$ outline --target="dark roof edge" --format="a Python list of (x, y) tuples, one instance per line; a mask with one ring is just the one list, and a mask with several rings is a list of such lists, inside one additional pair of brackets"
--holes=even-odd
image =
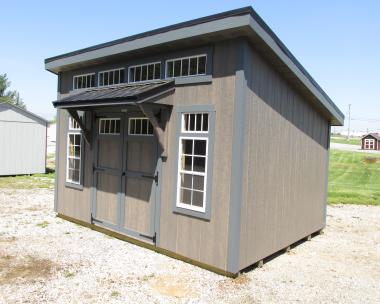
[(43, 118), (42, 117), (31, 112), (16, 105), (10, 103), (4, 102), (0, 102), (0, 105), (4, 105), (9, 106), (18, 110), (39, 120), (47, 124), (49, 121)]
[(220, 13), (187, 21), (171, 25), (148, 31), (130, 36), (114, 40), (104, 43), (99, 44), (67, 53), (59, 55), (45, 59), (45, 64), (56, 60), (80, 54), (87, 52), (122, 43), (146, 37), (167, 32), (169, 31), (187, 27), (208, 22), (228, 17), (249, 14), (256, 14), (251, 6), (241, 8)]

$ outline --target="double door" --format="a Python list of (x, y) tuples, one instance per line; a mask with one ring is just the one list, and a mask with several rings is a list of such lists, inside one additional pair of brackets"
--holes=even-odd
[(153, 132), (153, 128), (149, 121), (141, 112), (135, 111), (104, 113), (97, 113), (94, 138), (94, 172), (92, 200), (92, 220), (94, 224), (115, 230), (127, 235), (155, 243), (155, 224), (156, 200), (158, 185), (158, 148), (157, 139)]

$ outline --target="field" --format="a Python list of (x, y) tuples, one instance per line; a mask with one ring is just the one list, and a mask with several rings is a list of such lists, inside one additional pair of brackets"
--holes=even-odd
[(355, 137), (351, 138), (348, 140), (347, 139), (345, 136), (337, 135), (332, 135), (331, 138), (331, 142), (335, 143), (339, 143), (355, 145), (361, 145), (361, 139), (359, 137)]
[(359, 204), (380, 205), (380, 157), (378, 156), (361, 153), (330, 150), (330, 157), (329, 188), (328, 199), (329, 203)]

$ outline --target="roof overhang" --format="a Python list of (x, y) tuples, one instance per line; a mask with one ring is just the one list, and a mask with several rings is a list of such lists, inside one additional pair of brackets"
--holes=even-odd
[(174, 46), (178, 47), (210, 42), (244, 36), (248, 38), (254, 45), (261, 49), (264, 56), (269, 57), (283, 73), (314, 101), (315, 105), (322, 108), (328, 115), (332, 125), (344, 125), (344, 115), (322, 89), (273, 32), (251, 7), (244, 8), (189, 21), (109, 42), (73, 52), (50, 58), (45, 60), (45, 68), (51, 72), (56, 73), (93, 64), (97, 64), (113, 59), (127, 57), (143, 50), (147, 52), (151, 50), (160, 51), (168, 50)]

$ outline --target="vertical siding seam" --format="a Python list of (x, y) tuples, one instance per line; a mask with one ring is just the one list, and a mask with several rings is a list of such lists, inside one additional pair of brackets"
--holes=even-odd
[(60, 111), (61, 110), (57, 109), (56, 113), (56, 138), (55, 157), (55, 180), (54, 199), (54, 211), (58, 213), (58, 183), (59, 167), (59, 163), (60, 157), (59, 159), (60, 143)]

